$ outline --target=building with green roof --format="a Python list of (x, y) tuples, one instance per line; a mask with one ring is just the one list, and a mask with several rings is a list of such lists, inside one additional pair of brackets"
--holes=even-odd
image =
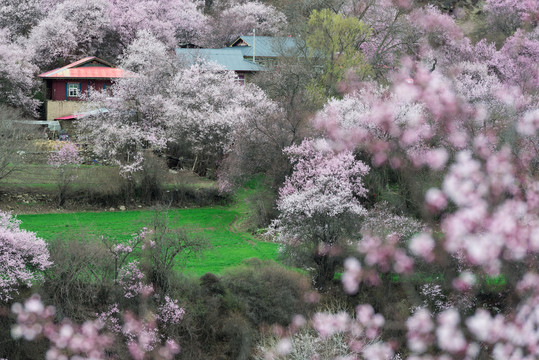
[(291, 37), (249, 36), (241, 36), (228, 47), (218, 49), (198, 48), (176, 48), (175, 52), (180, 59), (188, 64), (192, 64), (202, 60), (217, 63), (227, 70), (236, 72), (239, 81), (243, 82), (245, 78), (256, 72), (264, 70), (273, 66), (279, 56), (292, 56), (296, 53), (297, 44), (295, 38)]

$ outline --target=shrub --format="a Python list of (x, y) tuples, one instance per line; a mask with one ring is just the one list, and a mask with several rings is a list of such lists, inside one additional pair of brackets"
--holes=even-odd
[(79, 154), (79, 149), (75, 144), (67, 142), (63, 144), (59, 144), (60, 146), (56, 151), (49, 154), (48, 164), (57, 169), (58, 206), (62, 207), (67, 199), (67, 193), (71, 184), (77, 179), (76, 168), (81, 164), (82, 160)]
[(155, 154), (149, 152), (144, 158), (141, 170), (137, 174), (137, 182), (135, 188), (135, 196), (142, 201), (149, 203), (160, 200), (162, 197), (164, 185), (163, 180), (166, 174), (167, 169), (164, 160), (156, 156)]
[(95, 315), (95, 307), (107, 303), (112, 286), (113, 260), (111, 255), (101, 242), (86, 238), (83, 234), (69, 238), (58, 238), (49, 242), (48, 246), (51, 253), (53, 264), (45, 273), (45, 280), (42, 285), (41, 293), (46, 301), (55, 305), (60, 316), (66, 316), (76, 321), (82, 321)]
[[(329, 359), (341, 359), (352, 358), (353, 354), (348, 348), (348, 344), (349, 340), (346, 334), (338, 333), (321, 340), (318, 335), (313, 330), (303, 329), (290, 338), (291, 351), (281, 359), (292, 360)], [(252, 358), (256, 360), (263, 360), (268, 358), (267, 354), (279, 345), (280, 339), (272, 335), (268, 335), (261, 339), (257, 345)]]
[(25, 151), (29, 151), (29, 141), (26, 139), (36, 136), (38, 131), (35, 127), (27, 126), (20, 123), (15, 123), (14, 120), (22, 118), (21, 112), (0, 104), (0, 180), (8, 176), (14, 171), (18, 170), (18, 167), (23, 159)]
[(310, 290), (309, 278), (271, 262), (257, 259), (249, 259), (243, 266), (230, 270), (224, 274), (222, 280), (228, 290), (239, 299), (249, 320), (255, 325), (268, 324), (275, 324), (288, 325), (294, 314), (305, 314), (309, 309), (303, 300), (306, 293)]
[(277, 218), (278, 214), (275, 204), (277, 194), (271, 189), (267, 189), (258, 191), (248, 198), (248, 201), (253, 209), (249, 221), (249, 229), (254, 232), (258, 229), (268, 227), (270, 223), (273, 219)]

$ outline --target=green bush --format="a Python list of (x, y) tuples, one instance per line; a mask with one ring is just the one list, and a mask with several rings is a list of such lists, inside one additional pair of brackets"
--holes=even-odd
[(219, 277), (209, 273), (199, 279), (194, 277), (186, 277), (181, 275), (173, 276), (170, 280), (170, 295), (174, 298), (180, 299), (181, 304), (186, 310), (183, 320), (166, 334), (178, 340), (183, 350), (179, 355), (179, 359), (198, 360), (213, 360), (246, 359), (254, 343), (255, 331), (248, 320), (239, 310), (230, 311), (230, 304), (234, 302), (231, 295), (227, 293)]
[(162, 198), (164, 184), (163, 181), (167, 172), (165, 161), (154, 154), (150, 152), (148, 152), (144, 160), (142, 168), (137, 174), (136, 183), (134, 191), (135, 198), (136, 198), (146, 203), (150, 203), (158, 201)]
[(94, 316), (97, 309), (108, 304), (112, 297), (118, 297), (118, 294), (114, 294), (112, 281), (113, 265), (112, 256), (101, 242), (90, 239), (81, 232), (70, 237), (58, 238), (49, 242), (50, 260), (54, 263), (45, 273), (44, 281), (38, 291), (46, 303), (54, 304), (59, 318), (67, 317), (76, 322), (81, 322)]
[(304, 303), (304, 295), (311, 289), (309, 278), (271, 262), (257, 259), (251, 259), (246, 261), (245, 265), (228, 271), (223, 275), (222, 280), (227, 290), (238, 299), (247, 317), (254, 325), (269, 324), (277, 323), (285, 326), (289, 324), (294, 314), (306, 314), (309, 310), (309, 306)]

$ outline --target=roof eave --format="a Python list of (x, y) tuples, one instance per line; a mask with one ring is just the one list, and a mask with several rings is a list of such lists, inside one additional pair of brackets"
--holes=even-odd
[(90, 56), (79, 60), (59, 68), (58, 68), (39, 74), (38, 77), (45, 78), (49, 77), (48, 76), (47, 74), (52, 75), (61, 71), (72, 68), (78, 67), (87, 63), (91, 61), (96, 60), (101, 63), (108, 66), (109, 67), (114, 68), (114, 66), (110, 63), (95, 56)]
[(75, 80), (85, 79), (100, 80), (115, 79), (119, 79), (131, 77), (133, 76), (118, 76), (116, 77), (41, 77), (42, 79), (61, 80)]

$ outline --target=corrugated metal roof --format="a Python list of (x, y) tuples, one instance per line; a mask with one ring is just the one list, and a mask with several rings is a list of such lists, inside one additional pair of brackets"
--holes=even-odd
[(55, 120), (73, 120), (86, 117), (110, 112), (105, 108), (100, 108), (92, 110), (88, 111), (74, 114), (66, 116), (55, 118)]
[[(276, 57), (284, 55), (291, 55), (295, 52), (297, 45), (296, 39), (292, 37), (281, 37), (259, 36), (254, 37), (252, 36), (241, 36), (230, 46), (233, 48), (242, 50), (243, 56), (252, 57), (253, 55), (253, 45), (255, 45), (255, 53), (256, 57)], [(238, 46), (237, 44), (243, 41), (249, 46)]]
[(61, 129), (60, 123), (57, 121), (53, 121), (33, 120), (15, 120), (15, 122), (20, 123), (22, 123), (30, 125), (47, 125), (50, 131), (60, 131)]
[(176, 53), (179, 57), (183, 57), (188, 64), (196, 63), (200, 58), (208, 62), (214, 62), (222, 66), (227, 70), (236, 71), (260, 71), (264, 69), (255, 63), (245, 60), (242, 50), (238, 48), (209, 49), (208, 49), (175, 48)]
[[(66, 78), (79, 78), (102, 79), (120, 78), (123, 77), (134, 76), (134, 74), (128, 71), (113, 67), (110, 63), (93, 56), (91, 57), (87, 57), (62, 67), (38, 75), (38, 77), (59, 79)], [(91, 66), (83, 66), (85, 65), (91, 63)]]

